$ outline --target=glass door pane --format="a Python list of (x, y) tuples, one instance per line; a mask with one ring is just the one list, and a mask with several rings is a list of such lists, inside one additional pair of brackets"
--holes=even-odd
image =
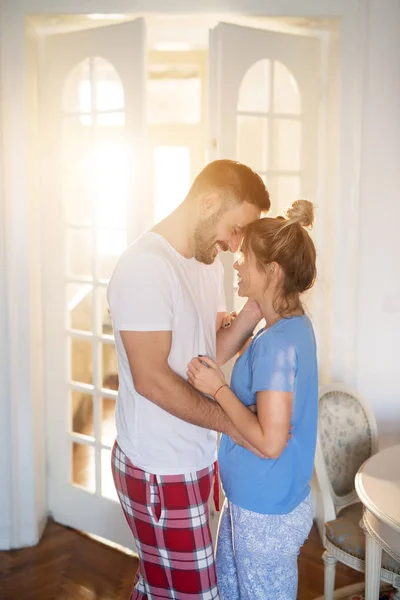
[[(240, 85), (236, 110), (236, 139), (238, 160), (250, 166), (260, 174), (270, 192), (272, 203), (270, 216), (278, 216), (301, 195), (302, 171), (301, 157), (302, 147), (302, 116), (299, 90), (295, 78), (288, 68), (279, 61), (263, 59), (250, 66), (243, 77)], [(237, 296), (237, 282), (234, 275), (233, 282), (233, 306), (236, 311), (240, 310), (244, 300)]]
[(118, 257), (127, 245), (127, 206), (129, 199), (129, 167), (125, 136), (124, 90), (114, 67), (101, 57), (87, 59), (73, 69), (65, 85), (63, 102), (62, 177), (62, 190), (66, 252), (65, 279), (65, 318), (67, 353), (69, 366), (68, 387), (69, 406), (70, 470), (71, 483), (91, 493), (116, 500), (114, 487), (110, 478), (110, 464), (106, 462), (115, 438), (114, 409), (118, 385), (117, 364), (110, 320), (105, 296), (107, 282)]

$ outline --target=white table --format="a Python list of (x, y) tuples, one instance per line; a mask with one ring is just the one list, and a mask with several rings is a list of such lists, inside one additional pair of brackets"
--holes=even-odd
[[(366, 530), (366, 560), (365, 564), (366, 590), (365, 600), (379, 600), (381, 558), (383, 549), (396, 560), (400, 562), (400, 444), (378, 452), (364, 463), (356, 475), (355, 485), (357, 494), (364, 506), (363, 520)], [(400, 575), (396, 581), (397, 594), (396, 599), (400, 600)]]

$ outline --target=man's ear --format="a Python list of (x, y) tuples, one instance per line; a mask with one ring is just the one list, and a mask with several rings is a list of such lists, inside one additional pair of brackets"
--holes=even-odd
[(204, 195), (200, 200), (200, 213), (202, 217), (208, 217), (213, 215), (217, 213), (220, 208), (222, 204), (222, 200), (220, 195), (216, 192), (211, 192)]

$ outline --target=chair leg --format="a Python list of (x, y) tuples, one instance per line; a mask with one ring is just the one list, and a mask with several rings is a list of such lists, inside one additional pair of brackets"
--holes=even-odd
[(325, 564), (324, 575), (324, 600), (333, 600), (334, 592), (335, 578), (335, 574), (337, 559), (335, 558), (326, 551), (323, 554), (323, 559)]

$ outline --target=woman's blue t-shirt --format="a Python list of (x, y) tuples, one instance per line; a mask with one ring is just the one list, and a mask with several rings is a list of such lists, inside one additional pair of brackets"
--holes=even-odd
[(296, 508), (309, 494), (315, 453), (318, 405), (318, 380), (315, 337), (310, 319), (305, 315), (296, 317), (283, 318), (268, 328), (260, 331), (242, 356), (237, 360), (233, 370), (230, 387), (237, 397), (247, 406), (256, 404), (256, 392), (265, 390), (293, 392), (293, 398), (291, 423), (293, 436), (278, 459), (261, 459), (251, 452), (234, 443), (230, 437), (222, 435), (218, 458), (221, 479), (225, 494), (232, 503), (251, 511), (266, 514), (287, 514)]

